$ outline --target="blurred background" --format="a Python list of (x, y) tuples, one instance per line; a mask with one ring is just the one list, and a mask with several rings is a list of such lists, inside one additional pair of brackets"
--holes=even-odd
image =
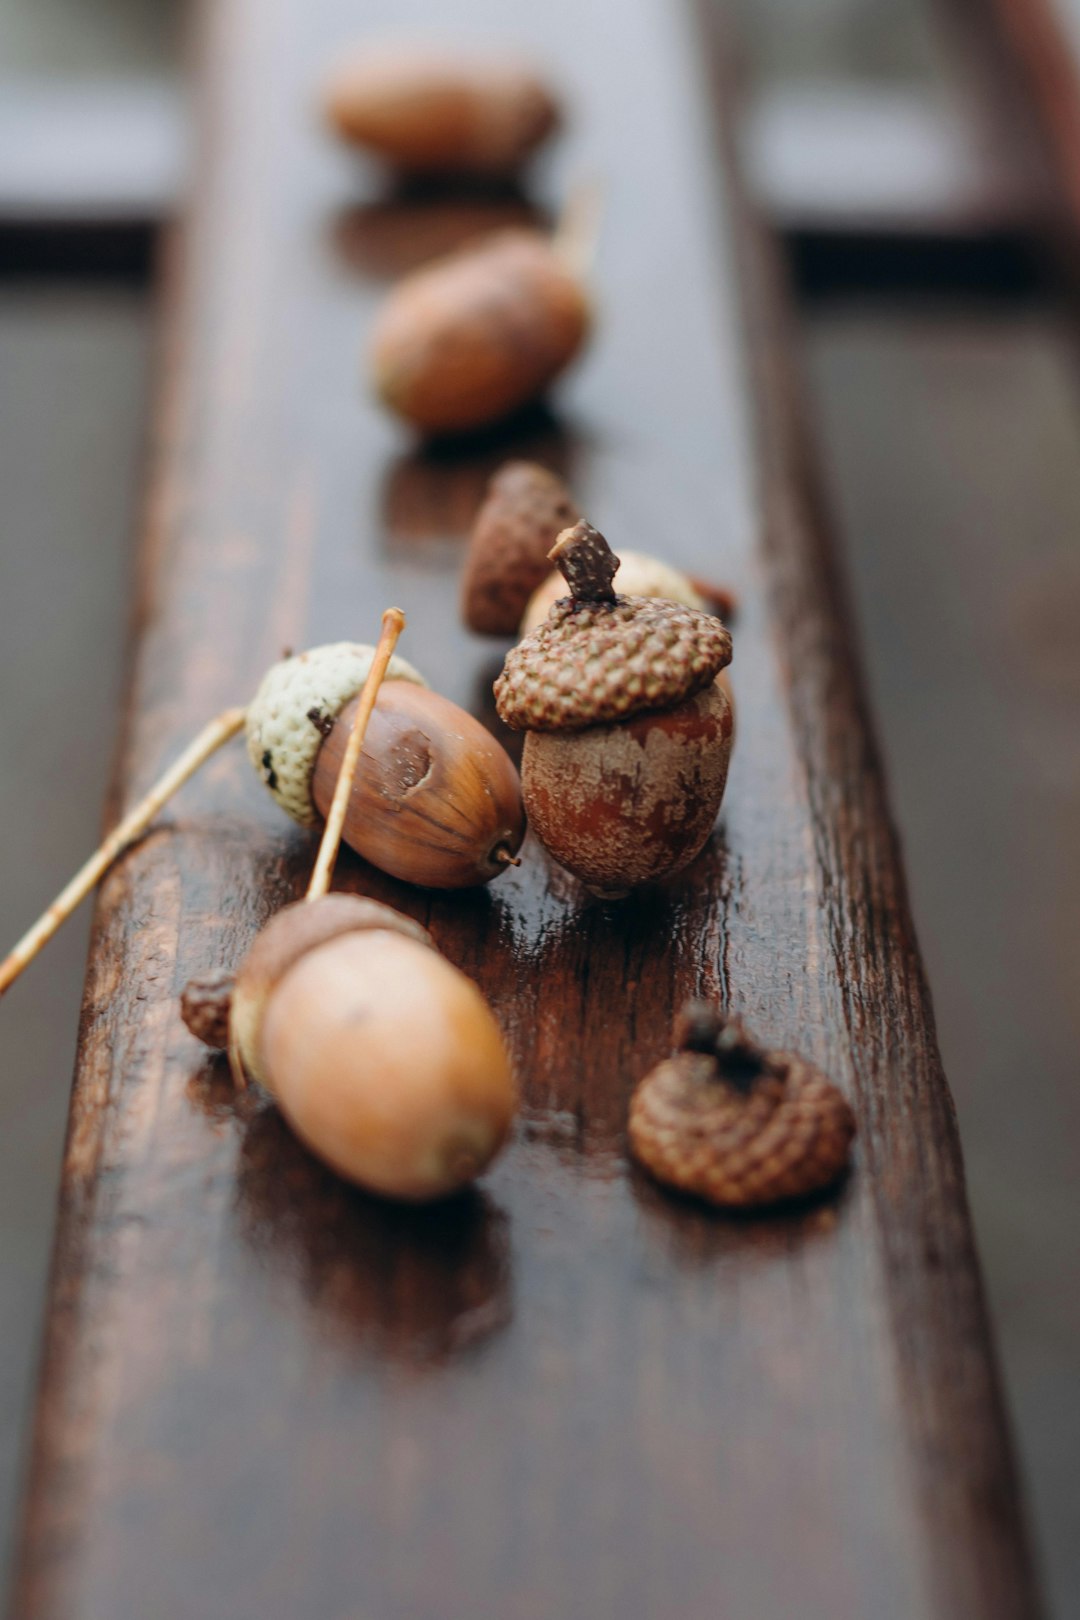
[[(1056, 1617), (1078, 1612), (1080, 1585), (1080, 1288), (1080, 983), (1080, 383), (1075, 295), (1049, 248), (1052, 180), (1024, 83), (977, 0), (728, 0), (745, 90), (742, 154), (749, 186), (785, 241), (795, 291), (811, 408), (851, 590), (949, 1076), (959, 1109), (974, 1215), (1049, 1608)], [(186, 152), (180, 0), (7, 0), (0, 13), (0, 479), (5, 501), (0, 557), (0, 891), (5, 932), (14, 938), (88, 851), (100, 819), (121, 685), (155, 328), (154, 245), (180, 194)], [(40, 1331), (86, 939), (84, 915), (4, 1006), (4, 1061), (0, 1076), (0, 1550), (9, 1549)]]

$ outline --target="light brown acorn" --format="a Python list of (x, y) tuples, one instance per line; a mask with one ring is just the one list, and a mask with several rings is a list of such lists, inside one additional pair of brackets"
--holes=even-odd
[(463, 569), (461, 588), (461, 611), (465, 623), (474, 633), (509, 637), (516, 634), (529, 600), (551, 573), (550, 550), (561, 532), (579, 520), (580, 513), (567, 487), (557, 475), (534, 462), (516, 460), (507, 462), (492, 476), (484, 502), (476, 517)]
[(495, 686), (496, 707), (503, 722), (526, 733), (521, 778), (530, 825), (553, 856), (598, 894), (614, 897), (680, 871), (700, 852), (714, 825), (725, 786), (733, 736), (732, 704), (718, 676), (731, 660), (731, 636), (718, 619), (668, 600), (617, 596), (612, 585), (619, 563), (602, 535), (582, 521), (561, 535), (551, 554), (569, 586), (570, 596), (557, 602), (544, 623), (510, 651)]
[(389, 294), (375, 322), (370, 345), (370, 367), (374, 390), (386, 407), (428, 437), (466, 433), (495, 423), (540, 397), (580, 351), (590, 327), (590, 304), (580, 273), (559, 239), (528, 229), (509, 229), (489, 236), (404, 277)]
[(359, 46), (331, 71), (324, 86), (323, 105), (331, 129), (348, 143), (362, 147), (405, 176), (453, 174), (498, 179), (511, 178), (556, 128), (560, 120), (559, 105), (550, 87), (525, 63), (502, 55), (453, 53), (420, 46), (387, 43)]
[(676, 1024), (676, 1053), (649, 1073), (635, 1089), (629, 1113), (629, 1141), (632, 1154), (662, 1182), (725, 1207), (749, 1208), (807, 1196), (832, 1184), (846, 1168), (856, 1127), (852, 1110), (843, 1095), (811, 1064), (792, 1054), (764, 1049), (749, 1036), (741, 1022), (704, 1003), (689, 1003)]
[(440, 956), (424, 928), (387, 907), (354, 895), (330, 894), (284, 907), (259, 933), (234, 978), (212, 973), (189, 982), (181, 1001), (182, 1016), (193, 1033), (213, 1046), (226, 1041), (237, 1078), (254, 1078), (272, 1094), (298, 1137), (339, 1174), (380, 1195), (414, 1202), (446, 1196), (481, 1173), (505, 1141), (517, 1106), (512, 1067), (494, 1017), (475, 984)]

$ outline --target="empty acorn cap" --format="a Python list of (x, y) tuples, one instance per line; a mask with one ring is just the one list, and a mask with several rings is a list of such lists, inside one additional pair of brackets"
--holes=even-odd
[(492, 478), (484, 502), (476, 518), (462, 576), (462, 616), (468, 627), (478, 634), (513, 636), (518, 630), (527, 601), (550, 572), (549, 552), (558, 535), (578, 519), (578, 511), (569, 490), (555, 474), (535, 463), (519, 460), (505, 463)]
[(750, 1038), (740, 1023), (708, 1007), (685, 1008), (676, 1034), (682, 1049), (647, 1074), (633, 1094), (629, 1118), (629, 1140), (633, 1155), (661, 1181), (722, 1206), (746, 1208), (807, 1196), (833, 1183), (846, 1167), (855, 1130), (854, 1114), (841, 1092), (815, 1066), (789, 1053), (765, 1050)]
[(380, 902), (350, 894), (332, 893), (314, 901), (299, 901), (287, 906), (273, 916), (256, 937), (238, 971), (232, 991), (229, 1024), (231, 1042), (251, 1077), (262, 1081), (259, 1039), (264, 1009), (275, 986), (302, 956), (342, 934), (379, 929), (403, 934), (434, 950), (434, 943), (424, 927)]
[[(362, 687), (370, 670), (375, 649), (371, 645), (341, 642), (315, 648), (280, 661), (268, 671), (247, 711), (246, 730), (248, 753), (256, 772), (285, 812), (302, 825), (316, 825), (321, 820), (310, 791), (316, 757), (329, 727)], [(389, 661), (387, 680), (403, 680), (424, 686), (428, 684), (412, 665), (395, 654)]]
[(619, 597), (611, 587), (619, 563), (600, 533), (583, 521), (561, 535), (552, 554), (574, 594), (556, 603), (547, 620), (509, 652), (494, 690), (499, 717), (513, 729), (539, 731), (578, 730), (594, 725), (624, 720), (643, 711), (671, 708), (706, 687), (731, 660), (731, 635), (715, 617), (664, 599)]

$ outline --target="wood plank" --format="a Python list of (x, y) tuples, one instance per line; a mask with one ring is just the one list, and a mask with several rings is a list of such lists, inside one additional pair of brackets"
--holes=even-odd
[[(425, 897), (346, 863), (343, 881), (419, 915), (492, 999), (520, 1064), (526, 1107), (516, 1142), (479, 1193), (443, 1211), (397, 1212), (347, 1189), (313, 1163), (260, 1098), (236, 1099), (178, 1022), (175, 995), (192, 970), (235, 959), (269, 911), (300, 890), (312, 840), (284, 826), (235, 753), (223, 758), (105, 884), (96, 913), (15, 1606), (19, 1620), (115, 1617), (562, 1616), (1033, 1616), (1037, 1607), (963, 1189), (961, 1155), (799, 401), (773, 263), (733, 184), (725, 83), (705, 13), (657, 0), (556, 0), (521, 23), (573, 92), (579, 115), (550, 181), (597, 172), (609, 187), (598, 344), (553, 415), (470, 454), (417, 452), (361, 396), (354, 355), (388, 268), (386, 222), (403, 220), (322, 138), (308, 115), (312, 79), (356, 21), (349, 0), (223, 0), (204, 9), (202, 185), (181, 246), (142, 552), (136, 658), (112, 812), (131, 799), (210, 713), (244, 695), (282, 646), (368, 633), (391, 597), (409, 613), (411, 649), (443, 690), (487, 713), (493, 654), (458, 628), (452, 606), (463, 533), (489, 467), (512, 448), (560, 466), (613, 540), (652, 546), (735, 585), (742, 599), (734, 672), (741, 733), (718, 835), (684, 881), (615, 906), (590, 902), (531, 845), (522, 868), (479, 896)], [(626, 1166), (622, 1134), (630, 1085), (667, 1046), (672, 1006), (692, 991), (720, 995), (772, 1039), (807, 1050), (851, 1093), (861, 1120), (857, 1168), (839, 1198), (755, 1221), (726, 1219), (671, 1200)], [(369, 25), (431, 21), (425, 0), (367, 7)], [(495, 0), (469, 0), (474, 30), (499, 29)]]
[(995, 0), (998, 15), (1023, 73), (1065, 202), (1071, 214), (1073, 235), (1080, 212), (1080, 11), (1066, 0)]

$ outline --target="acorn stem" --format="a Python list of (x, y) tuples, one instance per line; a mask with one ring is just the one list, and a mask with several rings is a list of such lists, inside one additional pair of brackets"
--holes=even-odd
[(222, 712), (203, 729), (185, 751), (111, 833), (0, 965), (0, 993), (1, 997), (100, 880), (116, 858), (144, 832), (157, 813), (175, 793), (202, 765), (244, 726), (247, 709), (233, 708)]
[(306, 896), (309, 901), (321, 898), (328, 892), (334, 864), (341, 841), (348, 801), (359, 762), (367, 726), (395, 646), (405, 626), (405, 616), (399, 608), (393, 607), (384, 611), (381, 633), (367, 678), (361, 691), (326, 822), (315, 866)]
[(599, 182), (594, 179), (579, 182), (573, 187), (558, 219), (552, 239), (554, 250), (571, 271), (581, 280), (587, 278), (595, 260), (599, 237), (602, 208), (602, 194)]
[(575, 602), (615, 602), (616, 596), (612, 583), (621, 563), (601, 533), (584, 519), (562, 531), (547, 557), (561, 572)]

